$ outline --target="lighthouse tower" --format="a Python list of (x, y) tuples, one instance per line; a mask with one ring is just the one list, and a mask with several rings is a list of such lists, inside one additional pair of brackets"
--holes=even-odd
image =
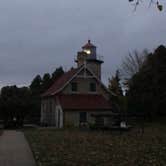
[(98, 79), (101, 79), (101, 65), (103, 62), (103, 61), (97, 58), (96, 47), (96, 46), (92, 44), (90, 40), (88, 40), (88, 42), (82, 47), (82, 51), (78, 52), (77, 55), (77, 59), (74, 61), (76, 62), (78, 67), (79, 67), (86, 63), (86, 65), (93, 73)]

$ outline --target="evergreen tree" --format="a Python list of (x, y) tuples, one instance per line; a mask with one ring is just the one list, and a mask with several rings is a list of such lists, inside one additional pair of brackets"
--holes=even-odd
[(40, 75), (37, 75), (33, 80), (31, 83), (30, 88), (33, 96), (34, 94), (36, 96), (37, 94), (37, 96), (41, 94), (42, 88), (42, 80)]
[(40, 100), (40, 96), (42, 92), (42, 80), (40, 75), (37, 75), (32, 81), (30, 86), (31, 94), (31, 104), (32, 110), (30, 114), (29, 115), (29, 119), (31, 119), (33, 123), (39, 123), (40, 119), (40, 107), (41, 103)]
[(42, 92), (43, 92), (48, 89), (51, 85), (51, 77), (49, 73), (45, 73), (42, 79)]
[(5, 126), (11, 126), (14, 118), (16, 119), (16, 124), (14, 125), (21, 126), (22, 126), (25, 118), (29, 113), (31, 109), (30, 108), (30, 101), (31, 99), (30, 92), (29, 88), (25, 87), (19, 88), (15, 86), (5, 86), (7, 87), (3, 87), (1, 91), (0, 102), (1, 116), (3, 117)]
[(157, 115), (166, 115), (165, 109), (166, 105), (166, 86), (165, 88), (166, 82), (166, 48), (163, 46), (161, 46), (157, 48), (153, 54), (149, 54), (145, 62), (140, 71), (140, 72), (136, 73), (129, 82), (129, 89), (128, 93), (131, 110), (134, 110), (138, 112), (144, 112), (149, 117), (153, 117)]
[(122, 96), (123, 94), (122, 89), (120, 83), (120, 75), (119, 70), (117, 70), (115, 76), (112, 76), (112, 79), (109, 79), (109, 83), (108, 87), (110, 91), (114, 93), (114, 94), (118, 96)]
[(124, 98), (122, 89), (120, 83), (120, 75), (119, 70), (117, 70), (115, 76), (112, 76), (112, 79), (109, 79), (109, 83), (108, 88), (110, 90), (111, 94), (110, 98), (111, 98), (113, 110), (117, 112), (119, 112), (123, 113), (125, 111), (124, 108), (124, 101), (123, 103)]
[(56, 69), (52, 74), (51, 81), (52, 83), (57, 79), (64, 74), (64, 71), (62, 67), (58, 67), (60, 68), (56, 68)]

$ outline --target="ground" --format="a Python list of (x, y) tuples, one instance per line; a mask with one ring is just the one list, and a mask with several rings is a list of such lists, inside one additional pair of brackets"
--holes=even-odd
[(0, 137), (2, 135), (3, 131), (4, 130), (0, 129)]
[(84, 131), (74, 130), (64, 129), (66, 130), (46, 129), (34, 129), (26, 130), (25, 134), (29, 142), (34, 153), (35, 158), (39, 165), (42, 166), (67, 165), (74, 166), (78, 165), (81, 166), (120, 166), (166, 166), (166, 125), (161, 124), (157, 123), (159, 124), (146, 125), (145, 129), (145, 133), (142, 135), (138, 130), (140, 129), (132, 129), (131, 131), (121, 134), (118, 132)]
[(12, 130), (5, 130), (1, 136), (0, 137), (0, 166), (35, 166), (36, 164), (31, 151), (27, 142), (24, 136), (24, 133), (20, 131)]

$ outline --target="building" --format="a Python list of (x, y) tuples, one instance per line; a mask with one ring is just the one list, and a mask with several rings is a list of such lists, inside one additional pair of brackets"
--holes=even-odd
[(64, 126), (73, 126), (78, 127), (83, 124), (93, 124), (99, 121), (103, 123), (110, 123), (109, 116), (107, 117), (96, 119), (97, 115), (107, 114), (111, 114), (111, 103), (109, 99), (110, 95), (109, 91), (101, 81), (101, 66), (103, 62), (102, 60), (98, 58), (96, 51), (96, 46), (93, 45), (90, 40), (82, 47), (82, 51), (77, 53), (77, 57), (75, 61), (77, 64), (77, 68), (73, 68), (69, 71), (63, 74), (60, 78), (56, 80), (53, 84), (46, 92), (42, 94), (41, 103), (41, 123), (51, 126), (56, 126), (57, 128), (61, 128)]

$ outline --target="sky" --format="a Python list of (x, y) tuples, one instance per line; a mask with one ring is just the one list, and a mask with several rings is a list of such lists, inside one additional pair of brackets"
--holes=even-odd
[(1, 0), (0, 3), (0, 87), (8, 85), (19, 85), (17, 86), (29, 85), (34, 77), (38, 74), (42, 75), (47, 72), (52, 73), (57, 67), (62, 66), (66, 71), (73, 66), (75, 67), (74, 60), (78, 51), (80, 51), (82, 46), (90, 39), (93, 44), (97, 46), (97, 51), (99, 55), (104, 57), (104, 63), (102, 66), (102, 78), (104, 83), (107, 84), (108, 77), (111, 77), (120, 66), (124, 57), (128, 55), (129, 52), (136, 50), (141, 52), (145, 49), (152, 51), (161, 44), (166, 45), (166, 0), (161, 0), (165, 8), (162, 12), (158, 11), (156, 6), (152, 5), (149, 9), (148, 4), (148, 0), (144, 0), (138, 7), (136, 11), (133, 11), (134, 7), (126, 0), (43, 0)]

